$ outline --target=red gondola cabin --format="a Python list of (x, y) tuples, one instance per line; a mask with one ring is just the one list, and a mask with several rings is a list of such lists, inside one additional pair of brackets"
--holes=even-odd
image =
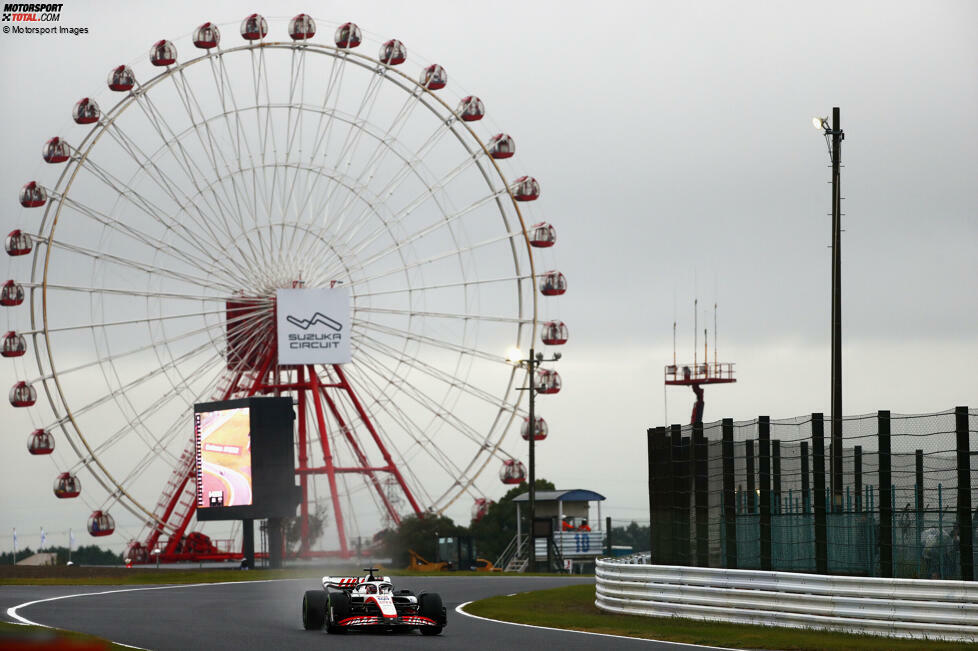
[(515, 459), (508, 459), (504, 461), (500, 471), (500, 480), (505, 484), (519, 484), (524, 482), (526, 477), (526, 470), (524, 464)]
[[(546, 439), (549, 432), (547, 422), (541, 417), (535, 417), (536, 425), (534, 429), (534, 441), (540, 441)], [(529, 417), (525, 417), (521, 429), (521, 435), (523, 439), (528, 441), (530, 437), (530, 424)]]
[(53, 137), (46, 142), (42, 150), (43, 159), (48, 163), (53, 164), (62, 163), (66, 161), (70, 158), (70, 149), (67, 143), (58, 137)]
[(289, 25), (288, 30), (290, 37), (294, 40), (306, 40), (312, 38), (315, 34), (316, 30), (316, 26), (312, 17), (304, 13), (300, 13), (291, 19)]
[(542, 276), (540, 284), (540, 290), (543, 295), (549, 296), (560, 295), (565, 293), (567, 289), (567, 281), (565, 276), (560, 271), (552, 270), (547, 272)]
[(74, 105), (72, 114), (73, 120), (78, 124), (89, 124), (97, 122), (100, 117), (100, 110), (98, 105), (94, 99), (88, 98), (83, 98)]
[(513, 185), (512, 189), (515, 200), (520, 201), (533, 201), (539, 198), (540, 194), (540, 184), (535, 178), (528, 176), (522, 176), (517, 179)]
[(405, 62), (407, 55), (406, 48), (402, 42), (396, 39), (391, 39), (383, 44), (380, 49), (379, 56), (380, 61), (388, 65), (398, 65)]
[(553, 320), (543, 324), (541, 331), (541, 339), (544, 344), (549, 345), (562, 345), (566, 343), (568, 338), (569, 332), (565, 323), (559, 320)]
[(206, 22), (196, 28), (193, 37), (193, 42), (196, 47), (202, 49), (211, 49), (217, 47), (220, 41), (220, 32), (218, 26), (210, 22)]
[(256, 13), (248, 16), (243, 20), (240, 27), (240, 32), (243, 39), (251, 41), (263, 39), (268, 34), (268, 25), (266, 19), (262, 16)]
[(26, 352), (26, 341), (24, 337), (14, 331), (7, 331), (0, 340), (0, 355), (9, 358), (23, 356)]
[(0, 289), (0, 305), (7, 306), (16, 306), (23, 303), (25, 296), (24, 291), (22, 286), (11, 279), (5, 282)]
[(40, 207), (46, 203), (47, 197), (46, 191), (42, 186), (38, 185), (36, 181), (31, 181), (23, 186), (19, 195), (19, 199), (22, 206), (27, 208)]
[(485, 114), (485, 106), (481, 99), (476, 96), (466, 96), (460, 101), (457, 112), (462, 120), (468, 122), (481, 120)]
[(562, 384), (561, 379), (556, 370), (546, 369), (540, 369), (537, 373), (535, 385), (537, 392), (541, 394), (555, 394), (559, 392)]
[(176, 62), (177, 52), (175, 45), (171, 41), (163, 39), (156, 42), (151, 48), (149, 55), (151, 64), (155, 66), (162, 67), (172, 65)]
[(127, 65), (121, 65), (112, 69), (108, 76), (107, 82), (110, 90), (120, 92), (126, 92), (131, 90), (135, 84), (135, 79), (133, 71)]
[(31, 385), (24, 381), (19, 381), (11, 387), (8, 397), (10, 404), (14, 407), (29, 407), (35, 404), (37, 396), (36, 391)]
[(44, 455), (53, 453), (55, 445), (53, 435), (43, 429), (35, 429), (29, 437), (27, 445), (30, 455)]
[(89, 518), (87, 527), (90, 534), (95, 537), (99, 537), (111, 535), (114, 532), (115, 526), (114, 518), (108, 513), (101, 510), (95, 510)]
[(422, 86), (430, 90), (436, 90), (444, 88), (447, 84), (447, 72), (441, 65), (433, 64), (424, 69), (421, 74), (419, 80)]
[(81, 493), (81, 484), (79, 479), (74, 475), (68, 472), (62, 472), (55, 480), (53, 489), (56, 497), (63, 499), (75, 498)]
[(471, 510), (471, 521), (475, 522), (480, 520), (485, 516), (488, 511), (489, 506), (494, 502), (485, 498), (476, 498)]
[(362, 33), (360, 29), (355, 23), (348, 22), (338, 27), (334, 35), (334, 41), (337, 47), (343, 49), (354, 48), (360, 45), (362, 41)]
[(32, 252), (33, 244), (33, 240), (28, 234), (24, 233), (19, 229), (15, 229), (9, 233), (5, 241), (5, 249), (8, 255), (12, 257), (26, 255)]
[(539, 222), (532, 226), (529, 234), (531, 246), (538, 248), (545, 248), (553, 246), (556, 241), (556, 235), (555, 228), (550, 224), (546, 222)]
[(493, 136), (490, 140), (487, 146), (490, 156), (494, 159), (506, 159), (512, 157), (515, 153), (515, 142), (513, 138), (507, 134), (500, 133)]

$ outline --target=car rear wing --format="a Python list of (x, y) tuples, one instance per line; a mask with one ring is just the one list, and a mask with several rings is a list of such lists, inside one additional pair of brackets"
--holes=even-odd
[(324, 588), (345, 589), (350, 589), (355, 587), (364, 581), (363, 577), (349, 577), (325, 576), (322, 580)]

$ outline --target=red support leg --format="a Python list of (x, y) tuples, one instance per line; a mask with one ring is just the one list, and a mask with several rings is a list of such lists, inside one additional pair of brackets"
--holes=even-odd
[(320, 394), (320, 385), (318, 375), (311, 372), (310, 383), (313, 394), (312, 398), (316, 414), (327, 477), (329, 483), (334, 512), (338, 533), (341, 555), (350, 556), (346, 537), (343, 517), (338, 495), (332, 454), (329, 447), (329, 443)]
[[(308, 468), (306, 409), (306, 392), (300, 390), (297, 397), (298, 403), (298, 429), (299, 439), (298, 443), (299, 451), (298, 460), (299, 470), (304, 470)], [(299, 475), (302, 497), (300, 508), (301, 543), (299, 551), (300, 555), (310, 549), (309, 534), (308, 489), (308, 478), (304, 473)], [(297, 370), (297, 380), (299, 384), (304, 384), (304, 368), (300, 366)]]

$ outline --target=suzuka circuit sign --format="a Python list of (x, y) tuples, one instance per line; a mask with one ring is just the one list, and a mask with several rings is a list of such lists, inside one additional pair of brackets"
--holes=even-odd
[(278, 289), (276, 293), (277, 307), (277, 326), (278, 360), (279, 365), (294, 364), (342, 364), (351, 362), (350, 329), (350, 294), (347, 288), (322, 289), (316, 288), (304, 289)]

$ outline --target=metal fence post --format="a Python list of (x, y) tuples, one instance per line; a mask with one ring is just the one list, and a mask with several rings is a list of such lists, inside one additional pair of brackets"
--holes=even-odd
[(810, 473), (808, 442), (801, 442), (800, 446), (801, 450), (801, 467), (802, 513), (809, 514), (810, 494)]
[(768, 416), (760, 416), (758, 420), (760, 501), (760, 564), (762, 570), (772, 570), (771, 498), (770, 427), (770, 420)]
[(771, 447), (773, 471), (773, 513), (781, 514), (782, 512), (781, 466), (780, 440), (772, 440)]
[(709, 513), (708, 502), (709, 479), (708, 462), (708, 443), (704, 435), (702, 422), (693, 424), (693, 449), (695, 522), (696, 548), (696, 565), (700, 567), (709, 567), (709, 534), (708, 517)]
[(862, 511), (862, 446), (857, 444), (854, 448), (854, 509), (857, 513)]
[(747, 511), (749, 515), (755, 514), (756, 510), (757, 499), (755, 483), (755, 466), (754, 443), (752, 439), (745, 441), (746, 471), (747, 477)]
[(725, 418), (722, 422), (722, 452), (723, 474), (723, 509), (726, 559), (726, 567), (732, 569), (738, 569), (737, 551), (735, 479), (733, 428), (733, 419)]
[(969, 415), (967, 406), (958, 406), (955, 410), (955, 422), (957, 445), (958, 526), (959, 536), (961, 575), (962, 580), (969, 581), (975, 581), (974, 571), (973, 530), (971, 488), (971, 456), (969, 440)]
[(689, 535), (689, 522), (688, 463), (685, 457), (681, 426), (677, 424), (672, 424), (670, 434), (671, 475), (672, 509), (672, 529), (670, 545), (671, 553), (669, 563), (677, 565), (688, 565)]
[(816, 573), (828, 574), (825, 490), (824, 422), (823, 413), (812, 413), (812, 435), (814, 494), (813, 498), (814, 516), (815, 540)]
[(893, 578), (893, 522), (892, 499), (891, 456), (890, 415), (889, 410), (879, 410), (878, 415), (879, 478), (880, 508), (880, 528), (879, 547), (881, 576), (887, 578)]

